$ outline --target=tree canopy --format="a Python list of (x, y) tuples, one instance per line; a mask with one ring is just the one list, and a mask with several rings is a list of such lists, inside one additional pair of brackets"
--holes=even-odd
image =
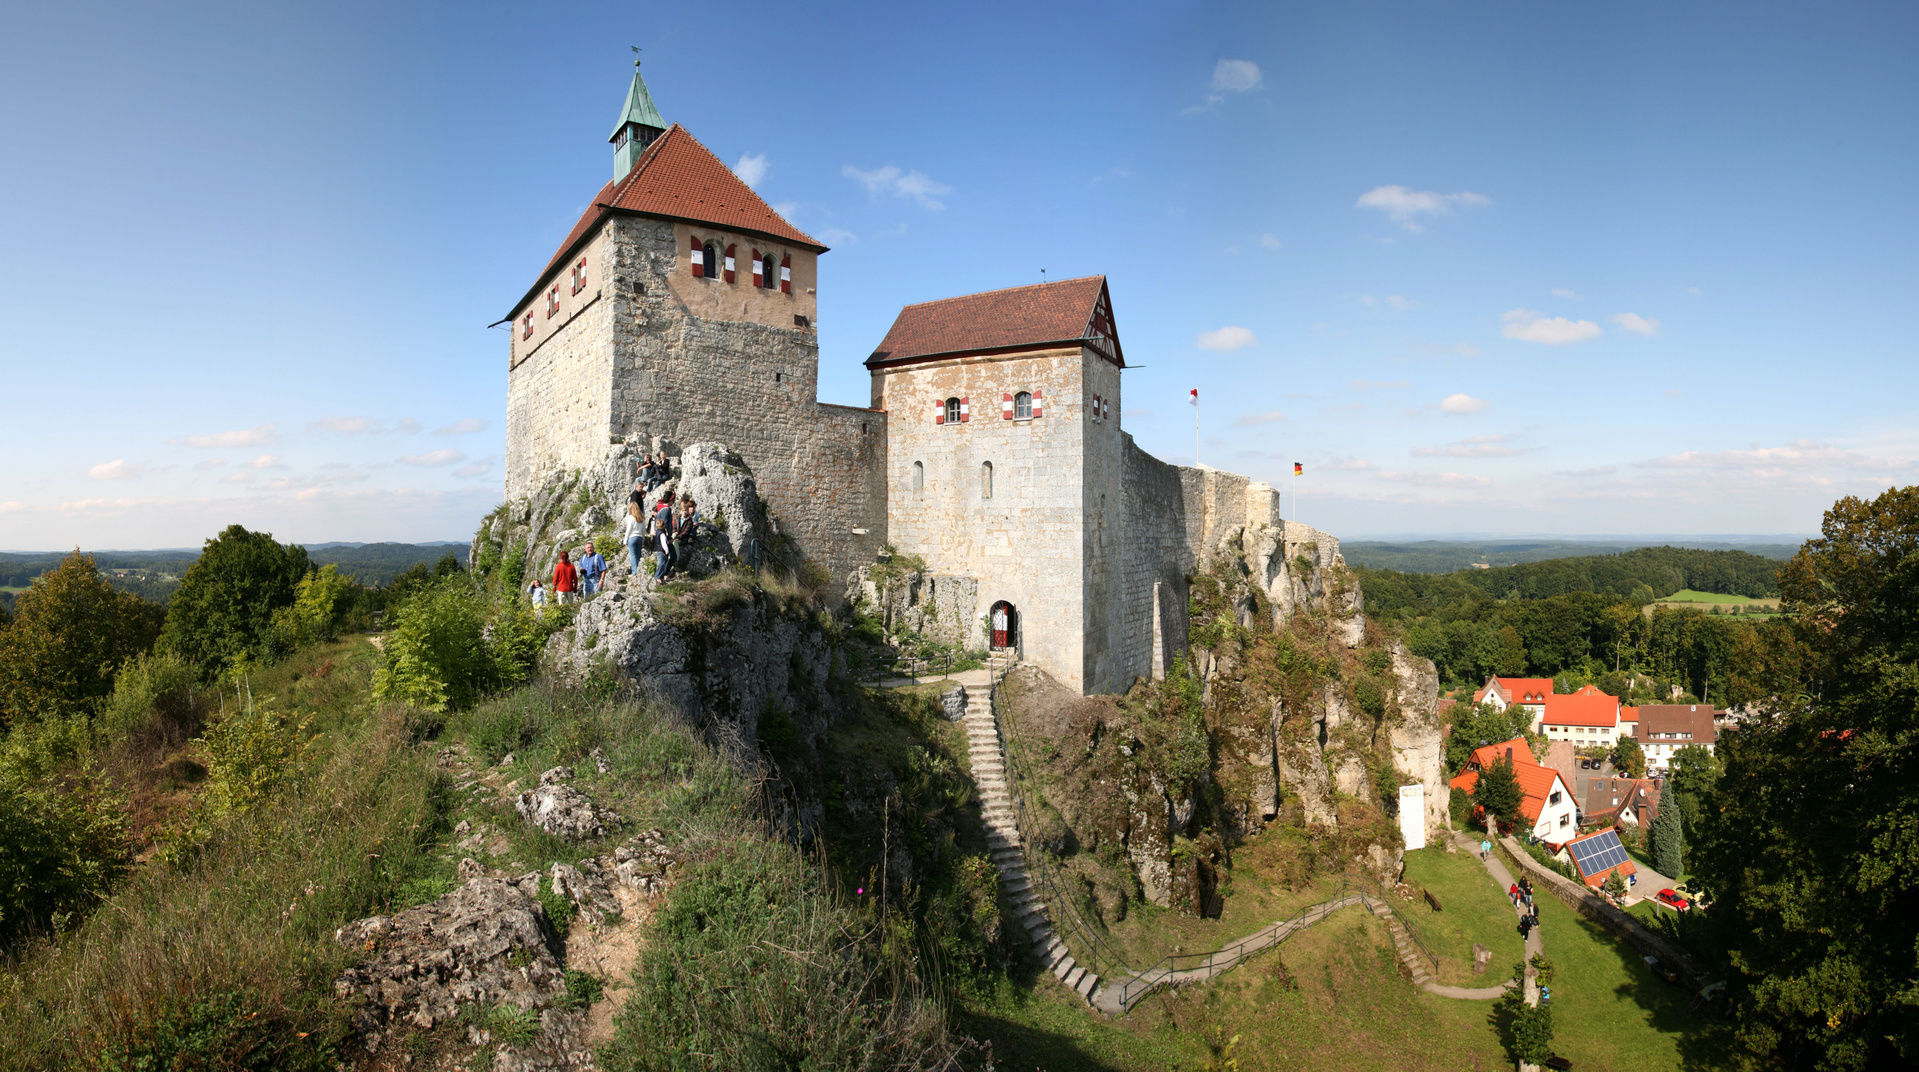
[[(1744, 1007), (1737, 1018), (1738, 1037), (1751, 1052), (1792, 1066), (1847, 1070), (1910, 1065), (1919, 1059), (1919, 811), (1919, 522), (1919, 486), (1890, 490), (1871, 502), (1846, 497), (1826, 514), (1821, 532), (1782, 571), (1782, 592), (1806, 656), (1806, 695), (1780, 712), (1727, 733), (1719, 746), (1725, 769), (1695, 835), (1694, 868), (1713, 896)], [(1709, 773), (1690, 761), (1689, 778)]]
[(1523, 794), (1516, 777), (1512, 760), (1502, 755), (1492, 764), (1482, 769), (1473, 791), (1474, 799), (1487, 813), (1507, 822), (1512, 821), (1517, 814)]
[(299, 584), (311, 567), (304, 548), (276, 543), (269, 534), (253, 532), (233, 524), (208, 542), (169, 602), (162, 638), (163, 645), (211, 671), (259, 652), (277, 610), (295, 603)]
[(161, 625), (161, 608), (115, 588), (98, 572), (91, 557), (75, 551), (54, 571), (39, 576), (17, 601), (13, 619), (0, 628), (0, 722), (9, 725), (26, 718), (87, 713), (112, 690), (115, 672), (125, 660), (151, 647)]

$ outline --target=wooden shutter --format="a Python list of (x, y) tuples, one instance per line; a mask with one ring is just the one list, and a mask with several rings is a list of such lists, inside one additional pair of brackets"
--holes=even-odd
[(960, 419), (963, 424), (970, 421), (970, 396), (963, 396), (960, 400)]
[(1042, 390), (1037, 388), (1032, 391), (1032, 417), (1038, 420), (1042, 415)]
[(765, 284), (763, 276), (763, 266), (759, 252), (756, 248), (751, 250), (752, 262), (753, 285), (757, 288), (763, 288)]
[(790, 254), (783, 254), (780, 263), (780, 288), (783, 293), (791, 293), (791, 265)]
[(697, 278), (704, 277), (703, 257), (701, 243), (697, 236), (690, 239), (691, 244), (690, 263), (692, 276)]
[(735, 245), (730, 243), (724, 249), (723, 281), (730, 283), (735, 281)]
[(1004, 393), (1002, 401), (1002, 418), (1009, 420), (1013, 418), (1014, 414), (1014, 402), (1012, 393)]
[(935, 404), (935, 421), (936, 425), (943, 425), (945, 417), (945, 404), (943, 400), (935, 400)]

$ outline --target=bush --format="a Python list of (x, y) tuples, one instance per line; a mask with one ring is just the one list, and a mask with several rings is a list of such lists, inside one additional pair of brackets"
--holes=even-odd
[(199, 688), (199, 669), (172, 651), (141, 655), (124, 666), (115, 679), (113, 691), (103, 708), (97, 727), (105, 743), (128, 741), (137, 746), (178, 746), (199, 730), (207, 695)]
[(124, 802), (92, 778), (73, 780), (67, 786), (38, 785), (12, 771), (0, 770), (0, 945), (9, 945), (30, 929), (50, 926), (63, 930), (68, 918), (89, 909), (129, 866), (128, 828)]
[(329, 564), (317, 571), (310, 573), (298, 582), (293, 603), (275, 612), (269, 634), (268, 648), (275, 654), (284, 654), (315, 643), (333, 639), (338, 635), (340, 624), (354, 604), (355, 584), (351, 578), (338, 572), (337, 565)]
[(269, 534), (252, 532), (234, 524), (209, 541), (168, 602), (161, 643), (211, 674), (264, 652), (269, 646), (269, 633), (277, 610), (293, 605), (311, 566), (304, 548), (276, 543)]
[(35, 579), (29, 589), (17, 598), (12, 621), (0, 628), (0, 727), (40, 716), (58, 717), (90, 713), (112, 691), (115, 671), (125, 660), (149, 648), (159, 630), (161, 608), (115, 588), (95, 569), (92, 557), (76, 553), (68, 556), (58, 568)]
[(482, 596), (464, 579), (455, 577), (422, 589), (402, 604), (384, 645), (383, 657), (375, 675), (374, 690), (378, 696), (437, 711), (470, 706), (497, 680), (497, 662), (485, 643), (486, 605)]

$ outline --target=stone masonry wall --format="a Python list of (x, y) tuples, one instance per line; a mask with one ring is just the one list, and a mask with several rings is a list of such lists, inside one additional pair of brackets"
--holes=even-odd
[[(609, 245), (603, 233), (587, 246), (588, 284), (578, 295), (570, 293), (571, 266), (561, 265), (552, 279), (560, 282), (560, 308), (553, 317), (546, 317), (546, 292), (542, 289), (517, 311), (511, 325), (505, 455), (506, 498), (519, 499), (533, 494), (547, 475), (557, 469), (585, 469), (605, 456), (612, 405), (612, 354), (610, 328), (615, 289), (608, 268)], [(531, 310), (535, 333), (524, 339), (521, 317)]]
[[(1085, 359), (1079, 346), (1012, 355), (930, 362), (875, 372), (874, 398), (888, 410), (888, 534), (898, 550), (923, 557), (930, 571), (979, 578), (979, 612), (1004, 599), (1019, 611), (1022, 654), (1077, 690), (1085, 685), (1082, 606), (1084, 421), (1081, 384)], [(1001, 417), (1004, 394), (1041, 390), (1041, 417), (1010, 421)], [(970, 421), (935, 424), (935, 405), (950, 397), (969, 399)], [(984, 466), (992, 464), (991, 497), (985, 496)]]

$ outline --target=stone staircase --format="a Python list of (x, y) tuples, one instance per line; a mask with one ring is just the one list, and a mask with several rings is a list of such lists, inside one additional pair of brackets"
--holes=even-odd
[(1402, 965), (1407, 969), (1416, 985), (1424, 988), (1434, 981), (1429, 967), (1429, 963), (1420, 953), (1395, 914), (1385, 904), (1374, 904), (1369, 907), (1372, 914), (1384, 920)]
[[(1017, 825), (1017, 809), (1008, 783), (1001, 740), (993, 709), (991, 688), (969, 688), (964, 719), (973, 774), (977, 786), (990, 854), (999, 871), (1001, 884), (1018, 922), (1030, 938), (1038, 959), (1065, 985), (1090, 1001), (1099, 984), (1098, 975), (1077, 963), (1053, 929), (1026, 861)], [(988, 662), (996, 681), (1012, 663), (1011, 653), (994, 652)]]

